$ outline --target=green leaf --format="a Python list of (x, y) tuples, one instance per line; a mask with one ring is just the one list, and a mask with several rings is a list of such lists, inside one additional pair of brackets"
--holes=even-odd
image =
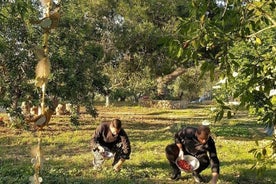
[(215, 77), (214, 78), (215, 74), (214, 76), (215, 71), (215, 67), (214, 66), (211, 70), (210, 68), (210, 77), (211, 81), (213, 81)]
[(179, 58), (182, 56), (183, 52), (183, 48), (181, 46), (178, 51), (177, 56)]
[(227, 111), (227, 117), (229, 120), (232, 116), (231, 111)]
[(254, 163), (250, 169), (251, 170), (256, 168), (257, 164), (258, 163)]
[(229, 57), (232, 59), (236, 58), (235, 57), (235, 55), (231, 53), (228, 53)]
[(262, 151), (263, 156), (266, 156), (267, 152), (266, 148), (263, 148)]
[(260, 152), (258, 152), (255, 157), (259, 160), (263, 157), (262, 156)]
[(204, 40), (208, 42), (209, 40), (208, 34), (205, 34), (204, 36)]
[(262, 43), (261, 39), (257, 37), (256, 38), (255, 42), (257, 46), (258, 45), (261, 45)]
[(252, 149), (247, 152), (249, 153), (253, 153), (257, 151), (257, 149), (255, 148)]
[(222, 110), (218, 112), (215, 118), (215, 122), (220, 121), (223, 117), (224, 111)]
[(269, 4), (270, 6), (270, 10), (273, 11), (275, 10), (276, 6), (276, 2), (274, 1), (273, 1)]
[(206, 14), (202, 15), (200, 19), (200, 23), (203, 24), (205, 19), (205, 15)]
[(191, 43), (195, 50), (197, 50), (199, 48), (199, 44), (200, 44), (198, 40), (193, 40)]

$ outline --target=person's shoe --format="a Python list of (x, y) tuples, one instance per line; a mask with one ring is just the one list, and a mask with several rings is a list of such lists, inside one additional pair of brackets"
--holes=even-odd
[(122, 165), (120, 164), (121, 165), (115, 164), (117, 165), (113, 166), (113, 170), (116, 172), (120, 172), (121, 168)]
[(174, 180), (179, 180), (181, 176), (181, 173), (174, 173), (171, 175), (171, 179)]
[(113, 170), (116, 172), (120, 172), (121, 170), (121, 168), (113, 167)]
[(101, 165), (100, 164), (96, 164), (94, 160), (92, 162), (93, 170), (101, 170)]
[(200, 183), (203, 182), (203, 179), (200, 174), (194, 172), (193, 175), (193, 177), (196, 183)]
[(93, 170), (97, 171), (101, 170), (102, 167), (100, 166), (95, 166), (94, 164), (93, 169)]

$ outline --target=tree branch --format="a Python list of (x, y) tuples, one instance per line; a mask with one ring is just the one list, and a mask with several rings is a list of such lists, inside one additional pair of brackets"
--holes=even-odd
[(266, 27), (250, 35), (249, 35), (245, 37), (249, 37), (248, 38), (256, 35), (266, 30), (276, 27), (276, 21), (265, 11), (260, 7), (258, 7), (255, 5), (251, 3), (248, 5), (251, 6), (255, 8), (263, 14), (273, 25)]
[(249, 35), (245, 37), (249, 38), (258, 34), (266, 30), (276, 27), (276, 23), (275, 25), (270, 26), (260, 30), (250, 35)]

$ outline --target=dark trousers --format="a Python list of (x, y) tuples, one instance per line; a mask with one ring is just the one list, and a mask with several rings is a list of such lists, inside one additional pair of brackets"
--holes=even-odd
[[(166, 154), (166, 156), (169, 162), (171, 167), (172, 167), (174, 174), (181, 173), (181, 171), (177, 166), (175, 163), (175, 162), (178, 157), (179, 153), (179, 149), (176, 144), (171, 144), (167, 146), (165, 150)], [(194, 171), (194, 172), (199, 174), (200, 173), (208, 167), (210, 163), (210, 160), (207, 154), (206, 152), (206, 154), (196, 155), (191, 155), (194, 156), (199, 160), (200, 164), (199, 168)]]
[[(106, 147), (104, 147), (106, 151), (112, 151), (110, 152), (114, 153), (114, 159), (112, 165), (113, 167), (121, 158), (125, 159), (129, 159), (129, 157), (130, 153), (126, 154), (123, 153), (122, 144), (121, 142), (114, 145), (110, 148)], [(94, 156), (93, 163), (94, 167), (98, 168), (101, 167), (105, 160), (105, 159), (102, 155), (98, 150), (99, 149), (93, 149), (92, 152)]]

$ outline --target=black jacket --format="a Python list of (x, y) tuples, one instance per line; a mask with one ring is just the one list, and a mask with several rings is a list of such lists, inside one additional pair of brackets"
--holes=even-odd
[(122, 143), (122, 149), (124, 154), (130, 154), (131, 148), (129, 139), (126, 133), (122, 127), (120, 131), (118, 134), (119, 135), (114, 136), (110, 130), (110, 122), (103, 122), (105, 123), (101, 123), (96, 129), (92, 137), (91, 141), (91, 145), (92, 149), (94, 149), (98, 147), (99, 145), (111, 149), (118, 143)]

